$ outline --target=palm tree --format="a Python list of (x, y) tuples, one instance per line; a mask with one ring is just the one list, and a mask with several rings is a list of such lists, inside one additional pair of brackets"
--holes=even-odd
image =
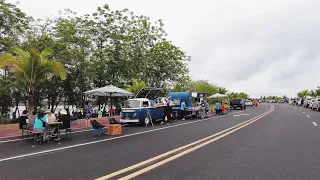
[(317, 97), (317, 92), (314, 90), (312, 90), (307, 94), (314, 98)]
[(308, 95), (309, 94), (309, 90), (305, 90), (298, 92), (298, 95), (297, 93), (298, 97), (302, 98), (306, 98)]
[(228, 91), (226, 88), (222, 87), (218, 87), (218, 93), (222, 94), (226, 94)]
[(52, 55), (53, 51), (49, 49), (45, 49), (41, 52), (39, 52), (35, 49), (30, 49), (29, 51), (25, 51), (17, 47), (13, 47), (9, 52), (5, 53), (0, 56), (0, 66), (1, 68), (5, 67), (9, 65), (12, 67), (11, 69), (19, 79), (27, 85), (28, 89), (28, 108), (29, 112), (34, 110), (34, 98), (35, 88), (38, 83), (44, 80), (47, 76), (54, 75), (58, 75), (62, 81), (66, 79), (66, 70), (63, 64), (54, 60), (49, 60), (48, 57)]
[(144, 81), (140, 81), (140, 82), (136, 79), (132, 79), (132, 85), (129, 85), (127, 88), (128, 91), (134, 93), (136, 95), (142, 88), (146, 88), (147, 86), (145, 82)]

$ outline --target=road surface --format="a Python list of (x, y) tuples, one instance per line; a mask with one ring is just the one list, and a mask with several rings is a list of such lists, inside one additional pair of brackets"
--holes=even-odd
[(199, 120), (176, 121), (168, 125), (157, 125), (153, 127), (146, 127), (132, 126), (123, 128), (123, 135), (114, 137), (110, 136), (95, 137), (88, 131), (73, 133), (73, 140), (63, 140), (59, 143), (55, 142), (38, 145), (32, 149), (32, 141), (28, 140), (21, 141), (12, 139), (0, 142), (0, 180), (11, 179), (99, 179), (191, 179), (308, 179), (319, 179), (320, 175), (320, 143), (319, 139), (320, 135), (320, 113), (304, 108), (297, 108), (282, 104), (261, 104), (255, 109), (249, 108), (243, 111), (233, 111), (228, 115)]

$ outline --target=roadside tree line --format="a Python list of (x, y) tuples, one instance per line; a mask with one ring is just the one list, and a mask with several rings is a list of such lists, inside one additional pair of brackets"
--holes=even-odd
[(320, 86), (316, 86), (318, 87), (315, 89), (308, 90), (308, 89), (303, 90), (297, 93), (297, 96), (300, 98), (307, 98), (305, 97), (310, 96), (314, 98), (315, 98), (320, 96)]
[[(19, 104), (24, 104), (30, 110), (42, 108), (49, 108), (53, 110), (60, 104), (79, 106), (83, 105), (85, 99), (83, 92), (91, 89), (108, 85), (113, 85), (123, 88), (127, 88), (135, 94), (140, 87), (164, 87), (166, 91), (169, 91), (167, 84), (174, 84), (172, 91), (198, 91), (205, 92), (209, 95), (216, 93), (228, 94), (231, 98), (248, 98), (247, 94), (229, 92), (223, 87), (202, 80), (194, 81), (189, 78), (187, 64), (192, 58), (168, 40), (163, 20), (151, 21), (149, 17), (136, 14), (128, 9), (118, 10), (113, 10), (107, 5), (100, 7), (93, 13), (80, 16), (75, 12), (68, 10), (61, 12), (58, 17), (47, 19), (40, 19), (36, 20), (21, 11), (17, 6), (4, 0), (0, 0), (0, 66), (2, 70), (0, 74), (0, 100), (1, 116), (8, 116), (10, 107), (16, 107), (17, 112)], [(107, 99), (99, 98), (95, 103), (100, 104)]]

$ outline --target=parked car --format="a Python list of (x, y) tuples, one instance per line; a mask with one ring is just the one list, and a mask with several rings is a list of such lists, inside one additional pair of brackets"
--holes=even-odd
[(312, 104), (312, 109), (315, 110), (319, 111), (320, 109), (320, 98), (316, 98), (314, 102)]
[(245, 106), (251, 106), (252, 108), (253, 104), (251, 100), (245, 100), (244, 103), (245, 101)]
[(246, 109), (246, 106), (244, 100), (240, 99), (232, 99), (230, 102), (230, 107), (234, 109), (238, 108), (242, 109)]
[(303, 100), (305, 101), (304, 102), (302, 106), (308, 108), (310, 107), (310, 100), (311, 102), (312, 98), (307, 98)]

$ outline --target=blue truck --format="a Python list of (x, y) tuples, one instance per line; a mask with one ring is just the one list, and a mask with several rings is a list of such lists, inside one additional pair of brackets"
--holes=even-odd
[(200, 117), (201, 104), (204, 100), (206, 93), (200, 92), (170, 92), (169, 94), (168, 92), (168, 97), (173, 101), (174, 105), (172, 108), (172, 111), (175, 117), (181, 117), (180, 113), (179, 112), (180, 106), (182, 101), (184, 101), (187, 107), (188, 116), (195, 117)]

